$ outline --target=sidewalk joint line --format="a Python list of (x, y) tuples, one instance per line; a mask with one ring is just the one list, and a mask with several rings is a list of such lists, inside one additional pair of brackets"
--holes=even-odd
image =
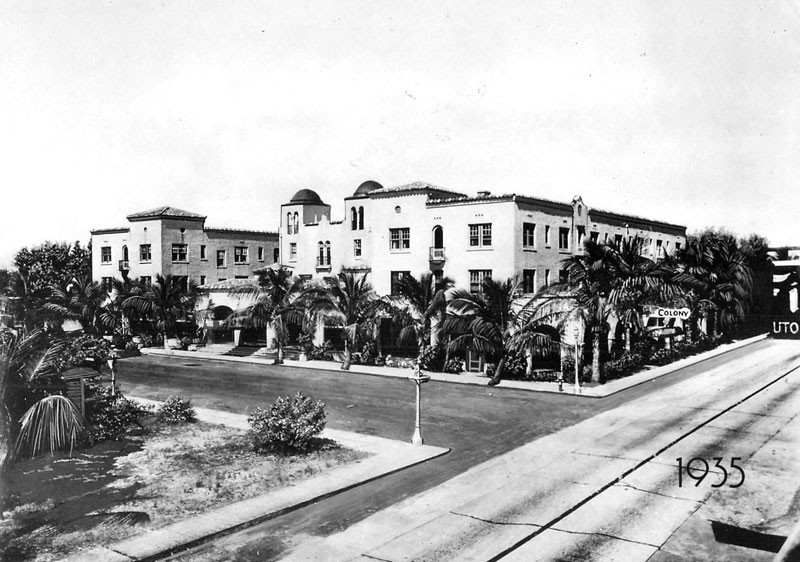
[(693, 503), (702, 503), (702, 500), (695, 500), (667, 494), (662, 493), (650, 490), (643, 489), (625, 482), (620, 482), (616, 485), (629, 488), (640, 492), (658, 496), (667, 498), (672, 499), (685, 501)]
[(597, 532), (591, 532), (575, 531), (554, 527), (550, 528), (552, 530), (569, 534), (588, 536), (593, 536), (604, 537), (629, 543), (642, 545), (660, 549), (658, 545), (621, 537), (607, 533)]
[(542, 525), (531, 523), (502, 522), (486, 519), (471, 515), (457, 512), (453, 511), (450, 511), (451, 514), (468, 518), (483, 522), (488, 524), (502, 526), (519, 526), (538, 527), (542, 527)]

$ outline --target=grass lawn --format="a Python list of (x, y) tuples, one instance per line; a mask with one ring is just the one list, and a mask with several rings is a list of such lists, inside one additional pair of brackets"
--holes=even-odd
[(246, 432), (221, 426), (199, 423), (177, 426), (165, 426), (150, 422), (142, 435), (101, 443), (89, 449), (75, 452), (71, 458), (64, 454), (18, 462), (0, 482), (0, 496), (3, 512), (0, 521), (0, 561), (44, 561), (55, 560), (84, 548), (107, 544), (231, 502), (252, 497), (315, 475), (335, 466), (365, 458), (368, 454), (342, 448), (330, 441), (321, 440), (315, 452), (291, 456), (254, 454)]

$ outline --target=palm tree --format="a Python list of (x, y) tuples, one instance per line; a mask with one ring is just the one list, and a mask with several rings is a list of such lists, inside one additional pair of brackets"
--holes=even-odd
[[(0, 435), (0, 471), (9, 467), (19, 449), (26, 446), (32, 455), (37, 455), (47, 446), (52, 450), (75, 446), (85, 426), (83, 418), (69, 399), (64, 396), (48, 393), (53, 391), (53, 381), (59, 374), (61, 366), (60, 358), (66, 345), (64, 341), (51, 341), (45, 333), (37, 329), (22, 338), (9, 330), (0, 330)], [(17, 448), (11, 448), (16, 440)]]
[(159, 274), (151, 285), (145, 288), (138, 294), (134, 294), (125, 299), (122, 304), (122, 309), (144, 316), (154, 323), (156, 329), (163, 336), (165, 349), (169, 349), (167, 342), (168, 336), (174, 332), (177, 320), (184, 318), (194, 310), (194, 305), (198, 296), (197, 283), (193, 280), (187, 280), (183, 277), (175, 277), (168, 274), (165, 278)]
[(712, 335), (716, 335), (719, 328), (727, 333), (743, 320), (751, 301), (753, 286), (753, 273), (747, 262), (747, 257), (739, 249), (735, 239), (731, 236), (710, 231), (688, 239), (679, 256), (678, 270), (684, 275), (682, 279), (688, 289), (685, 300), (691, 311), (688, 323), (691, 337), (695, 336), (698, 319), (704, 315), (712, 326)]
[(100, 331), (100, 318), (102, 310), (108, 299), (108, 293), (101, 283), (93, 281), (88, 277), (79, 279), (73, 278), (63, 286), (54, 285), (50, 286), (51, 296), (49, 302), (44, 304), (42, 308), (61, 320), (67, 319), (78, 320), (86, 333), (96, 333)]
[[(272, 343), (269, 339), (273, 339), (277, 349), (276, 364), (283, 364), (283, 348), (288, 338), (288, 326), (293, 325), (303, 327), (306, 322), (305, 309), (297, 298), (302, 294), (304, 283), (300, 280), (293, 280), (290, 270), (284, 269), (267, 268), (257, 272), (258, 276), (257, 284), (235, 287), (230, 291), (230, 295), (254, 298), (254, 303), (242, 309), (235, 311), (229, 321), (235, 322), (244, 319), (256, 327), (267, 328), (268, 345)], [(274, 338), (268, 337), (271, 330), (274, 334)]]
[(419, 357), (423, 357), (428, 343), (433, 343), (435, 336), (441, 325), (447, 306), (446, 292), (452, 288), (454, 284), (452, 279), (445, 277), (438, 280), (432, 273), (423, 273), (418, 279), (412, 275), (405, 275), (398, 281), (396, 294), (386, 298), (392, 312), (393, 321), (403, 326), (399, 334), (398, 343), (404, 345), (413, 342), (418, 346)]
[(453, 293), (447, 305), (447, 313), (442, 324), (442, 331), (449, 336), (448, 353), (462, 351), (469, 349), (481, 353), (500, 357), (493, 377), (489, 384), (494, 385), (498, 383), (502, 376), (506, 358), (505, 354), (507, 341), (517, 320), (517, 315), (514, 310), (514, 300), (518, 292), (518, 283), (512, 278), (499, 282), (487, 277), (482, 280), (480, 293), (473, 293), (463, 290), (458, 290)]
[(311, 287), (304, 292), (303, 300), (316, 318), (324, 317), (332, 320), (343, 328), (344, 350), (343, 370), (349, 370), (351, 364), (352, 352), (362, 340), (371, 338), (376, 315), (382, 306), (371, 285), (366, 279), (366, 275), (347, 272), (341, 272), (335, 277), (325, 278), (325, 287)]
[(138, 280), (133, 280), (126, 276), (122, 280), (114, 278), (111, 283), (112, 288), (107, 301), (100, 314), (99, 321), (102, 326), (120, 335), (125, 336), (130, 335), (131, 331), (131, 319), (129, 313), (122, 305), (130, 296), (143, 294), (145, 287)]

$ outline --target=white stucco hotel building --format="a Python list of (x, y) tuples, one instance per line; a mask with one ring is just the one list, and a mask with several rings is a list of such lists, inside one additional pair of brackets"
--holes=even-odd
[(583, 241), (587, 236), (594, 240), (618, 242), (627, 237), (645, 238), (648, 255), (656, 257), (675, 252), (685, 243), (686, 226), (593, 208), (576, 195), (569, 203), (513, 194), (494, 195), (486, 191), (470, 196), (421, 182), (387, 188), (374, 181), (366, 181), (343, 201), (344, 220), (331, 220), (331, 207), (314, 190), (302, 189), (280, 208), (280, 247), (281, 265), (306, 278), (321, 278), (344, 271), (367, 272), (377, 294), (390, 294), (396, 280), (409, 272), (416, 276), (428, 271), (453, 278), (456, 287), (476, 290), (485, 275), (499, 280), (517, 275), (524, 293), (534, 293), (545, 285), (559, 281), (562, 259), (583, 251)]

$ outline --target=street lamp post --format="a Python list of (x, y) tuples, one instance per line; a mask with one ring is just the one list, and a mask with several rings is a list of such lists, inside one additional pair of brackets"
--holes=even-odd
[(581, 389), (579, 377), (580, 376), (579, 355), (579, 327), (576, 325), (574, 329), (575, 345), (575, 394), (581, 394)]
[(413, 376), (407, 378), (415, 382), (416, 390), (416, 408), (415, 429), (411, 441), (413, 445), (423, 445), (423, 439), (421, 433), (421, 416), (420, 412), (421, 400), (421, 385), (429, 381), (430, 380), (430, 376), (421, 372), (419, 365), (417, 362)]

